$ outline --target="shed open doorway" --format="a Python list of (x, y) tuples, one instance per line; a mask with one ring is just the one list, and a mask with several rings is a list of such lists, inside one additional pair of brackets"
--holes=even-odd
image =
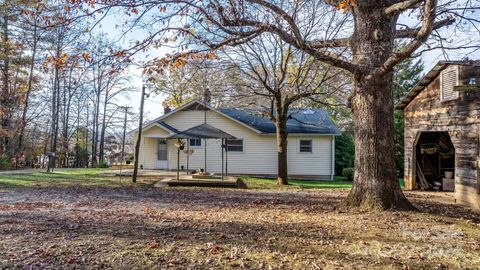
[(421, 132), (418, 138), (415, 148), (415, 168), (414, 172), (415, 186), (417, 189), (428, 190), (440, 190), (453, 192), (455, 183), (454, 177), (455, 173), (455, 149), (448, 132)]

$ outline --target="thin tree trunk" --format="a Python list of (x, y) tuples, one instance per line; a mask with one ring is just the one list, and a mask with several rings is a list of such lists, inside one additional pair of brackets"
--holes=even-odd
[[(59, 103), (58, 98), (59, 100), (59, 72), (58, 67), (55, 67), (54, 74), (54, 81), (52, 97), (52, 115), (51, 138), (51, 142), (50, 151), (56, 154), (57, 147), (58, 133), (58, 116), (59, 106), (58, 108)], [(49, 158), (49, 168), (55, 168), (55, 158)], [(57, 55), (59, 54), (57, 50)]]
[(106, 120), (107, 106), (109, 93), (108, 88), (108, 86), (105, 92), (105, 97), (103, 107), (102, 124), (100, 134), (100, 140), (99, 159), (101, 163), (104, 159), (104, 154), (105, 138)]
[(287, 142), (287, 135), (288, 137), (287, 128), (287, 119), (288, 109), (285, 109), (282, 103), (281, 96), (276, 99), (276, 114), (275, 118), (276, 124), (276, 130), (277, 152), (277, 164), (278, 168), (277, 179), (277, 185), (288, 185), (288, 165)]
[[(80, 123), (81, 103), (79, 98), (77, 98), (77, 110), (76, 121), (77, 123), (76, 128), (76, 132), (75, 151), (75, 162), (74, 167), (79, 168), (80, 166), (80, 160), (79, 156), (81, 151), (80, 152), (81, 147), (80, 140)], [(82, 129), (82, 135), (84, 131)], [(88, 113), (87, 116), (88, 118)]]
[[(51, 133), (51, 132), (47, 130), (47, 132), (44, 132), (44, 144), (43, 151), (44, 155), (42, 161), (41, 168), (44, 168), (45, 166), (45, 155), (47, 151), (48, 146)], [(50, 126), (50, 122), (49, 124), (50, 118), (49, 120), (48, 118), (46, 127)]]
[[(72, 98), (72, 76), (73, 68), (70, 68), (68, 78), (68, 86), (65, 85), (66, 83), (64, 82), (64, 118), (62, 138), (62, 146), (64, 154), (64, 158), (63, 162), (65, 167), (68, 167), (69, 155), (69, 137), (68, 130), (69, 132), (70, 113)], [(67, 89), (68, 91), (68, 95), (66, 95), (67, 93)]]
[(89, 115), (90, 109), (89, 111), (90, 106), (90, 102), (87, 102), (86, 111), (87, 109), (86, 118), (85, 135), (85, 148), (84, 148), (86, 155), (86, 157), (85, 164), (87, 168), (89, 163), (88, 160), (88, 145), (89, 131), (88, 127)]
[(132, 182), (136, 183), (138, 171), (139, 157), (140, 146), (142, 133), (143, 125), (143, 111), (144, 107), (145, 91), (145, 86), (142, 86), (141, 98), (140, 111), (139, 125), (137, 138), (135, 147), (134, 168), (132, 179)]
[[(122, 168), (124, 160), (125, 147), (126, 131), (127, 123), (127, 119), (128, 107), (125, 106), (124, 109), (124, 124), (122, 138), (121, 156), (120, 163), (121, 167), (119, 168)], [(187, 163), (187, 174), (188, 172), (188, 161)], [(188, 159), (188, 154), (187, 157)]]
[(23, 106), (22, 116), (20, 124), (20, 132), (18, 142), (18, 151), (19, 153), (23, 152), (23, 143), (25, 131), (26, 123), (26, 119), (29, 107), (29, 103), (30, 95), (32, 91), (33, 87), (33, 81), (34, 75), (33, 77), (34, 72), (38, 41), (37, 34), (38, 27), (37, 24), (37, 18), (34, 22), (33, 34), (33, 38), (32, 55), (30, 61), (30, 63), (28, 85), (27, 91), (25, 95), (24, 108)]
[(8, 12), (9, 14), (8, 4), (4, 3), (2, 7), (2, 20), (3, 18), (2, 27), (2, 37), (4, 60), (3, 59), (2, 76), (2, 92), (0, 106), (1, 104), (1, 109), (0, 113), (1, 117), (1, 123), (3, 135), (2, 142), (3, 153), (0, 154), (7, 154), (8, 157), (12, 157), (11, 140), (10, 135), (11, 121), (10, 117), (11, 113), (10, 95), (10, 56), (9, 23)]
[(378, 5), (378, 4), (359, 3), (356, 9), (355, 16), (356, 32), (354, 33), (351, 46), (354, 57), (354, 62), (362, 67), (361, 74), (354, 74), (354, 95), (352, 101), (352, 109), (354, 114), (355, 126), (355, 172), (353, 186), (350, 193), (341, 206), (348, 207), (358, 207), (370, 209), (412, 209), (413, 207), (402, 192), (396, 174), (396, 167), (394, 155), (393, 104), (392, 84), (393, 78), (393, 72), (381, 77), (370, 74), (381, 66), (389, 55), (391, 55), (394, 40), (393, 33), (397, 18), (386, 19)]
[[(100, 102), (101, 88), (102, 76), (100, 71), (96, 79), (97, 83), (94, 87), (96, 90), (95, 102), (94, 106), (93, 121), (92, 142), (92, 166), (96, 166), (98, 163), (98, 146), (99, 120)], [(94, 74), (95, 76), (95, 71)]]
[(63, 77), (63, 84), (62, 99), (61, 104), (62, 102), (62, 125), (61, 136), (60, 145), (61, 149), (60, 151), (61, 155), (60, 166), (65, 167), (66, 165), (67, 154), (65, 144), (67, 136), (67, 132), (68, 126), (67, 121), (67, 104), (66, 106), (67, 98), (67, 94), (66, 79), (67, 78)]

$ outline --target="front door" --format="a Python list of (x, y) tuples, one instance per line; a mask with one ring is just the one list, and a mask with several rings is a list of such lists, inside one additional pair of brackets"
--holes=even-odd
[(168, 169), (168, 162), (167, 158), (168, 152), (167, 144), (166, 140), (162, 139), (160, 139), (159, 141), (158, 139), (157, 150), (157, 155), (156, 168), (159, 169)]

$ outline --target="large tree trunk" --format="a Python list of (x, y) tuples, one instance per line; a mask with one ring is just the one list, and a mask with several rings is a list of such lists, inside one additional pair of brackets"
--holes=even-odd
[(346, 200), (343, 202), (343, 206), (373, 209), (412, 209), (413, 207), (401, 191), (396, 174), (396, 167), (394, 153), (393, 111), (394, 110), (392, 89), (393, 73), (391, 72), (383, 76), (375, 75), (376, 69), (380, 67), (392, 52), (393, 44), (393, 31), (397, 18), (385, 18), (382, 12), (381, 1), (364, 1), (358, 3), (355, 12), (355, 20), (356, 28), (351, 45), (355, 63), (361, 67), (360, 73), (353, 76), (354, 84), (354, 95), (351, 103), (355, 122), (355, 175), (352, 189)]
[(287, 135), (288, 137), (287, 128), (287, 119), (288, 109), (284, 109), (281, 100), (276, 100), (276, 114), (275, 118), (276, 122), (276, 130), (277, 152), (277, 184), (282, 185), (288, 185), (288, 166), (287, 143)]

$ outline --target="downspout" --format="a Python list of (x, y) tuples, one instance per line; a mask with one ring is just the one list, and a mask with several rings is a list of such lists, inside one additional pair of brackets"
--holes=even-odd
[[(143, 135), (142, 133), (143, 146), (143, 150), (142, 148), (143, 152), (143, 160), (142, 164), (144, 169), (146, 168), (145, 163), (145, 143), (146, 139)], [(158, 145), (157, 146), (158, 148)]]
[(331, 175), (330, 180), (332, 181), (334, 180), (335, 170), (335, 137), (336, 136), (332, 135), (331, 146), (331, 154), (332, 152), (331, 159)]
[[(204, 172), (207, 173), (207, 140), (205, 137), (204, 142)], [(204, 124), (207, 124), (207, 101), (204, 97)]]

